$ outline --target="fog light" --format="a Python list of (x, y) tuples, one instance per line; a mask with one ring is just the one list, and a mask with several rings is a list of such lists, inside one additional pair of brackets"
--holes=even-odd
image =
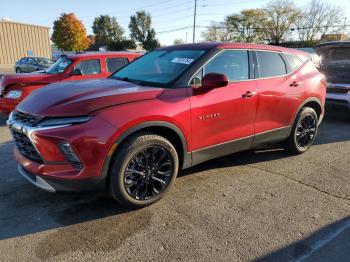
[(71, 143), (65, 142), (61, 142), (59, 145), (59, 147), (61, 151), (65, 156), (67, 159), (76, 169), (81, 170), (83, 166), (80, 160), (74, 151), (70, 144)]

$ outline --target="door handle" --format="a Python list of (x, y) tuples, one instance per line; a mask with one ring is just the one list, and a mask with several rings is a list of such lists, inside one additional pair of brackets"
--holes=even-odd
[(299, 82), (295, 81), (291, 83), (290, 86), (293, 87), (298, 87), (298, 86), (303, 84), (303, 82)]
[(249, 91), (248, 91), (241, 96), (244, 98), (250, 98), (256, 95), (258, 93), (254, 91), (255, 92)]

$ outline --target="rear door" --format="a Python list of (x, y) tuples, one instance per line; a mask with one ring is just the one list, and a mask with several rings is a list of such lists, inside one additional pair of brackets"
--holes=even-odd
[[(305, 94), (302, 76), (298, 69), (302, 62), (299, 60), (294, 66), (290, 65), (292, 62), (288, 63), (282, 53), (267, 51), (256, 51), (256, 61), (258, 65), (257, 76), (258, 74), (258, 105), (255, 126), (255, 130), (258, 138), (259, 138), (259, 134), (264, 133), (265, 138), (269, 139), (274, 136), (277, 141), (279, 136), (283, 136), (288, 134), (290, 126)], [(264, 132), (268, 132), (271, 131), (271, 135)]]
[[(225, 74), (228, 78), (230, 82), (227, 86), (221, 88), (217, 88), (203, 94), (195, 94), (192, 89), (190, 95), (192, 130), (192, 149), (199, 152), (193, 154), (194, 162), (200, 162), (213, 157), (250, 148), (253, 140), (254, 132), (254, 123), (257, 103), (256, 88), (256, 80), (252, 79), (249, 60), (249, 52), (245, 50), (225, 50), (218, 54), (203, 67), (192, 79), (190, 84), (193, 85), (199, 84), (203, 75), (210, 73), (218, 73)], [(245, 96), (250, 93), (251, 95)]]
[(124, 66), (129, 63), (129, 62), (128, 58), (124, 57), (111, 57), (106, 59), (106, 64), (108, 75), (110, 75), (118, 70)]

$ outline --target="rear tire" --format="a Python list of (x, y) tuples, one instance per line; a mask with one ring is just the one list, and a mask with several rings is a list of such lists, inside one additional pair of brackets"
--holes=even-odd
[(15, 72), (18, 73), (22, 73), (21, 69), (20, 68), (16, 68)]
[(154, 134), (139, 133), (129, 138), (126, 142), (122, 143), (112, 161), (111, 173), (109, 179), (109, 188), (111, 196), (120, 204), (125, 207), (133, 209), (147, 206), (161, 199), (168, 190), (174, 181), (178, 173), (179, 163), (178, 155), (173, 145), (168, 140), (161, 136)]
[(307, 151), (313, 144), (315, 140), (318, 130), (318, 118), (317, 114), (313, 108), (308, 107), (304, 107), (299, 113), (293, 125), (289, 138), (285, 141), (282, 144), (285, 149), (291, 153), (296, 155), (301, 154)]

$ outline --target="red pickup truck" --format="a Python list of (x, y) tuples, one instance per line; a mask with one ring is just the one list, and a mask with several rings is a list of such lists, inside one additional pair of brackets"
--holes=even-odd
[(46, 85), (56, 82), (58, 82), (105, 78), (125, 65), (142, 55), (141, 53), (121, 52), (109, 52), (107, 53), (89, 53), (66, 56), (62, 56), (59, 60), (46, 70), (28, 74), (24, 74), (4, 75), (0, 81), (0, 113), (6, 116), (26, 97), (33, 91)]

